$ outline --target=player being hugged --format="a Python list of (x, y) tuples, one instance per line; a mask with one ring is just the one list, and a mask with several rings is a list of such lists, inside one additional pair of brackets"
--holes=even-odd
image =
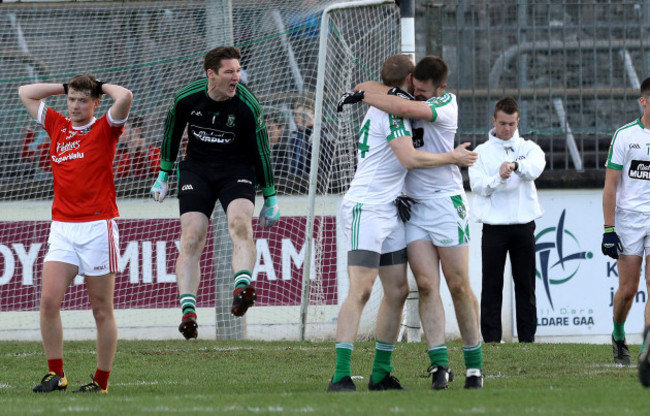
[(198, 332), (196, 301), (200, 280), (200, 257), (205, 245), (209, 222), (217, 199), (225, 211), (233, 250), (231, 263), (234, 274), (234, 288), (231, 314), (242, 317), (257, 299), (256, 289), (251, 285), (251, 277), (256, 258), (256, 248), (253, 240), (252, 219), (254, 208), (256, 184), (260, 185), (265, 200), (258, 220), (263, 227), (271, 227), (279, 220), (280, 214), (277, 204), (267, 131), (260, 104), (251, 92), (241, 83), (240, 50), (234, 47), (224, 46), (210, 50), (203, 59), (206, 77), (193, 82), (178, 91), (168, 112), (164, 128), (161, 150), (160, 173), (151, 190), (154, 199), (162, 203), (168, 191), (168, 178), (174, 167), (183, 133), (187, 125), (188, 140), (186, 157), (179, 165), (179, 202), (181, 225), (181, 247), (175, 270), (183, 316), (179, 329), (186, 339), (197, 338)]
[[(84, 276), (90, 302), (97, 329), (97, 367), (91, 383), (81, 386), (75, 393), (106, 393), (117, 344), (117, 329), (113, 311), (114, 290), (118, 259), (118, 230), (114, 220), (118, 215), (112, 165), (117, 142), (129, 113), (133, 99), (132, 92), (121, 86), (99, 82), (91, 73), (74, 76), (67, 84), (40, 83), (20, 86), (18, 93), (29, 114), (45, 129), (51, 139), (49, 155), (53, 174), (54, 201), (52, 207), (52, 222), (48, 242), (48, 251), (44, 259), (40, 307), (40, 328), (49, 371), (33, 389), (34, 393), (66, 390), (68, 383), (63, 368), (63, 337), (60, 310), (65, 293), (77, 274)], [(68, 118), (45, 105), (43, 99), (58, 94), (67, 94)], [(94, 115), (103, 93), (113, 99), (113, 104), (102, 118), (96, 119)]]

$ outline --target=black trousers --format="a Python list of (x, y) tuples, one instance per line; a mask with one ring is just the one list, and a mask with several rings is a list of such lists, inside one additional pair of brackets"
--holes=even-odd
[(532, 221), (526, 224), (504, 225), (492, 225), (484, 224), (482, 232), (482, 283), (481, 306), (481, 329), (484, 342), (501, 342), (502, 328), (501, 316), (504, 274), (506, 255), (510, 253), (515, 294), (517, 329), (519, 342), (534, 342), (537, 325), (537, 314), (535, 288), (536, 255), (534, 233), (536, 222)]

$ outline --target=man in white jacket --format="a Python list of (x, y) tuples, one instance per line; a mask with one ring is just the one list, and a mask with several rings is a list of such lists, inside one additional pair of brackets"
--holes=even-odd
[(481, 329), (484, 342), (499, 343), (502, 336), (501, 311), (504, 273), (506, 254), (510, 253), (515, 291), (518, 342), (534, 342), (537, 325), (537, 315), (535, 289), (535, 219), (541, 218), (543, 211), (538, 201), (537, 192), (534, 182), (543, 171), (546, 163), (544, 151), (535, 143), (518, 136), (519, 110), (516, 100), (511, 97), (504, 97), (496, 103), (492, 120), (494, 128), (490, 131), (488, 140), (474, 149), (479, 155), (475, 165), (469, 168), (470, 186), (474, 194), (472, 212), (478, 222), (483, 223), (482, 251)]

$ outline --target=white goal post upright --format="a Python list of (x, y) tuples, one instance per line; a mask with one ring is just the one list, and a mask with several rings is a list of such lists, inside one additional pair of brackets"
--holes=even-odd
[[(315, 99), (315, 114), (314, 129), (312, 137), (312, 154), (309, 184), (307, 221), (305, 237), (306, 252), (311, 254), (313, 245), (313, 235), (315, 216), (315, 202), (318, 185), (318, 176), (319, 172), (318, 165), (320, 158), (322, 123), (323, 119), (323, 107), (325, 100), (325, 83), (327, 67), (327, 60), (330, 34), (330, 16), (332, 12), (339, 10), (389, 4), (394, 4), (396, 0), (362, 0), (349, 2), (334, 4), (323, 10), (320, 25), (318, 63)], [(411, 54), (415, 61), (414, 4), (414, 0), (403, 1), (400, 5), (400, 11), (402, 15), (400, 19), (401, 35), (401, 53)], [(310, 280), (313, 271), (311, 262), (307, 261), (303, 269), (302, 292), (300, 310), (300, 339), (304, 341), (307, 322)], [(406, 325), (410, 328), (418, 327), (415, 332), (419, 341), (419, 323), (415, 325)], [(329, 91), (337, 97), (344, 91)], [(415, 307), (415, 319), (419, 319), (417, 313), (417, 301)], [(408, 339), (415, 339), (415, 334), (409, 334)], [(382, 62), (388, 55), (381, 57)], [(340, 42), (345, 43), (344, 37)], [(353, 86), (347, 85), (348, 89)]]
[[(414, 62), (417, 62), (415, 52), (415, 0), (401, 0), (400, 5), (401, 52), (412, 56)], [(418, 291), (415, 282), (409, 272), (409, 284), (410, 288), (405, 307), (405, 317), (404, 317), (406, 337), (408, 342), (420, 342), (420, 320), (418, 307), (419, 301)]]

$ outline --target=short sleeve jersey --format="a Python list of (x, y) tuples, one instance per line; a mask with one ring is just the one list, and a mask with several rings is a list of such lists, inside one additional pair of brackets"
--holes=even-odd
[[(419, 150), (435, 153), (453, 152), (458, 116), (458, 108), (455, 95), (446, 91), (442, 96), (432, 98), (425, 102), (429, 105), (433, 115), (431, 120), (414, 120), (413, 125), (414, 135), (420, 139), (414, 139), (414, 146)], [(454, 195), (463, 191), (463, 182), (459, 167), (453, 163), (435, 168), (425, 169), (412, 169), (407, 175), (405, 183), (405, 191), (408, 195), (417, 199), (426, 199)]]
[(386, 113), (374, 107), (370, 107), (361, 125), (359, 136), (357, 156), (357, 169), (345, 198), (349, 200), (361, 203), (379, 204), (390, 203), (401, 193), (407, 171), (399, 162), (389, 143), (393, 139), (404, 136), (411, 136), (411, 129), (409, 121)]
[(274, 182), (267, 131), (261, 107), (254, 95), (243, 84), (238, 84), (234, 97), (224, 101), (216, 101), (210, 98), (207, 92), (208, 79), (203, 77), (178, 91), (167, 115), (161, 152), (161, 168), (168, 171), (173, 169), (182, 137), (186, 127), (188, 136), (186, 159), (204, 164), (209, 168), (228, 170), (228, 166), (246, 164), (253, 168), (258, 182), (266, 195), (274, 191)]
[(650, 213), (650, 131), (643, 126), (640, 119), (619, 128), (613, 136), (605, 166), (609, 168), (621, 171), (621, 178), (617, 189), (616, 202), (617, 208), (644, 213)]
[(71, 120), (42, 103), (38, 113), (38, 121), (45, 129), (51, 139), (50, 148), (50, 161), (53, 173), (54, 201), (52, 207), (52, 219), (56, 221), (69, 222), (84, 222), (115, 218), (119, 215), (117, 206), (113, 170), (113, 162), (117, 141), (123, 130), (124, 121), (116, 122), (110, 119), (109, 113), (85, 126), (73, 128)]

